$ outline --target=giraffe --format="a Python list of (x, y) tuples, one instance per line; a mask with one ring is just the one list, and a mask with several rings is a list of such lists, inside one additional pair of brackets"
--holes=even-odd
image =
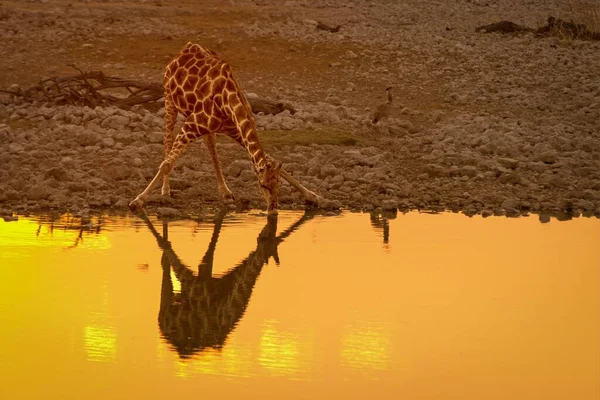
[[(165, 157), (154, 177), (145, 189), (128, 205), (133, 209), (142, 207), (145, 200), (162, 177), (163, 181), (161, 193), (166, 196), (170, 196), (169, 176), (177, 159), (192, 141), (200, 137), (204, 139), (212, 158), (216, 174), (218, 191), (223, 201), (233, 201), (233, 194), (225, 182), (216, 150), (216, 133), (226, 134), (246, 148), (250, 156), (261, 189), (265, 197), (268, 213), (277, 213), (278, 201), (278, 192), (281, 176), (300, 192), (308, 202), (318, 204), (321, 198), (303, 186), (282, 168), (282, 164), (266, 154), (259, 141), (256, 131), (256, 124), (249, 104), (233, 75), (230, 66), (219, 58), (215, 53), (189, 41), (178, 55), (165, 68), (164, 81), (165, 123), (164, 148)], [(174, 139), (173, 130), (179, 112), (186, 118), (180, 132)]]
[[(212, 277), (213, 260), (225, 213), (221, 212), (216, 215), (212, 235), (208, 248), (199, 265), (197, 275), (181, 261), (173, 249), (168, 239), (168, 222), (164, 221), (161, 236), (146, 215), (142, 213), (142, 218), (155, 238), (162, 251), (161, 264), (163, 269), (158, 324), (164, 338), (172, 345), (182, 359), (188, 358), (208, 348), (223, 348), (229, 334), (233, 331), (245, 312), (254, 287), (264, 265), (272, 258), (279, 266), (278, 245), (302, 225), (316, 215), (313, 211), (307, 211), (301, 218), (279, 235), (276, 235), (277, 227), (277, 215), (269, 215), (265, 226), (258, 235), (256, 248), (234, 268), (221, 277)], [(181, 293), (174, 293), (171, 274), (171, 268), (181, 284)]]

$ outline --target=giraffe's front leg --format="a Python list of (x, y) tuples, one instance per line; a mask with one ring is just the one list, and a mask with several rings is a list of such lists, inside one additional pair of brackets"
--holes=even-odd
[(202, 136), (206, 144), (212, 159), (216, 174), (217, 184), (218, 189), (220, 196), (224, 202), (234, 202), (234, 195), (228, 187), (224, 179), (220, 163), (218, 159), (216, 148), (216, 137), (215, 133), (207, 133)]
[(165, 175), (163, 178), (163, 183), (161, 189), (161, 195), (165, 196), (170, 197), (170, 183), (169, 185), (168, 175)]
[(301, 184), (282, 168), (281, 168), (280, 172), (280, 176), (284, 179), (299, 191), (301, 192), (307, 202), (318, 206), (322, 203), (323, 199), (322, 197), (309, 190)]
[(160, 165), (158, 172), (143, 192), (138, 195), (134, 200), (129, 203), (129, 209), (139, 209), (143, 207), (144, 201), (149, 195), (153, 189), (162, 177), (168, 177), (168, 175), (171, 171), (173, 167), (173, 162), (166, 160)]
[(142, 208), (145, 199), (149, 196), (152, 190), (158, 183), (160, 179), (170, 174), (175, 164), (175, 162), (188, 145), (189, 145), (190, 141), (185, 135), (183, 132), (178, 135), (170, 153), (168, 157), (162, 162), (156, 175), (142, 193), (141, 193), (128, 205), (132, 209)]
[[(164, 153), (165, 159), (168, 157), (172, 149), (174, 140), (173, 135), (173, 131), (176, 121), (178, 112), (170, 96), (165, 96), (165, 130), (163, 143), (164, 145)], [(170, 192), (169, 177), (167, 173), (163, 177), (163, 183), (161, 191), (161, 194), (165, 196), (170, 196)]]

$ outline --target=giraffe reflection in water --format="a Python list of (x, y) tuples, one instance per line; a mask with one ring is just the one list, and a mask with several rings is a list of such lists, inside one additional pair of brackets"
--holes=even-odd
[[(232, 332), (243, 315), (250, 299), (255, 284), (264, 266), (272, 257), (279, 266), (278, 245), (303, 224), (314, 217), (315, 213), (307, 210), (302, 217), (282, 233), (277, 236), (277, 215), (269, 215), (267, 223), (257, 237), (257, 246), (249, 255), (223, 276), (213, 278), (212, 273), (214, 254), (225, 215), (224, 211), (216, 215), (211, 241), (195, 275), (190, 267), (184, 265), (173, 249), (168, 239), (168, 222), (163, 222), (163, 232), (161, 236), (146, 215), (142, 217), (155, 237), (162, 252), (161, 264), (163, 268), (160, 307), (158, 321), (163, 337), (175, 348), (181, 358), (187, 358), (208, 348), (222, 348), (230, 332)], [(171, 267), (181, 286), (181, 293), (174, 293), (171, 275)]]

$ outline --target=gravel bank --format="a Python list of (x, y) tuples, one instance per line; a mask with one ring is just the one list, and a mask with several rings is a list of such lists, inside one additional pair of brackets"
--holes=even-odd
[[(60, 5), (41, 3), (37, 11), (9, 1), (1, 10), (0, 24), (8, 83), (25, 85), (17, 71), (28, 55), (43, 59), (45, 54), (31, 50), (16, 52), (13, 46), (33, 36), (43, 37), (47, 46), (65, 41), (57, 57), (67, 60), (73, 46), (77, 47), (78, 65), (132, 77), (136, 65), (148, 79), (160, 80), (162, 59), (171, 57), (189, 38), (217, 49), (240, 46), (240, 40), (247, 40), (247, 54), (230, 56), (239, 80), (247, 91), (290, 101), (299, 112), (257, 117), (258, 130), (274, 135), (288, 135), (286, 140), (264, 140), (267, 151), (306, 186), (332, 201), (328, 206), (367, 210), (425, 209), (462, 211), (467, 214), (518, 215), (531, 212), (540, 213), (600, 216), (600, 43), (594, 42), (476, 33), (474, 27), (506, 18), (530, 27), (559, 10), (561, 1), (479, 1), (445, 3), (410, 2), (399, 4), (334, 1), (323, 2), (289, 1), (284, 5), (239, 1), (227, 6), (253, 16), (207, 29), (205, 34), (175, 19), (198, 17), (200, 10), (156, 2), (129, 2), (127, 8), (118, 8), (121, 2), (82, 2), (66, 14)], [(2, 213), (48, 210), (124, 209), (154, 175), (162, 157), (162, 113), (152, 114), (140, 108), (128, 110), (4, 102), (0, 109), (0, 207)], [(194, 144), (179, 161), (172, 177), (173, 198), (151, 197), (148, 208), (191, 210), (220, 203), (209, 155), (200, 144)], [(246, 152), (225, 137), (217, 145), (228, 183), (240, 207), (265, 208)], [(128, 60), (126, 49), (110, 50), (125, 57), (112, 57), (97, 44), (88, 44), (103, 28), (109, 27), (106, 40), (142, 32), (162, 38), (174, 49), (154, 64)], [(384, 87), (395, 83), (395, 100), (389, 120), (381, 127), (369, 126), (370, 113), (383, 99)], [(326, 145), (294, 140), (294, 135), (326, 137), (335, 129), (353, 140)], [(281, 208), (302, 208), (302, 199), (287, 185), (281, 186)], [(265, 48), (281, 53), (288, 72), (278, 65), (266, 69)], [(343, 25), (338, 34), (314, 28), (317, 21)], [(308, 51), (310, 47), (323, 49), (323, 55)], [(100, 62), (93, 55), (109, 55)], [(256, 73), (254, 61), (265, 71)]]

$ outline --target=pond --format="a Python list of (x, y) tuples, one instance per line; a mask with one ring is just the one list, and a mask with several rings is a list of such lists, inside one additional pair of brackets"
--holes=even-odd
[(446, 213), (436, 215), (412, 212), (390, 219), (347, 211), (335, 217), (288, 211), (271, 220), (258, 212), (206, 215), (199, 219), (164, 222), (153, 217), (107, 215), (81, 220), (68, 215), (55, 219), (21, 216), (17, 222), (0, 222), (0, 354), (2, 378), (1, 399), (107, 399), (197, 397), (282, 399), (353, 398), (401, 399), (598, 399), (600, 395), (600, 220), (585, 218), (541, 223), (537, 216), (517, 218), (485, 218)]

